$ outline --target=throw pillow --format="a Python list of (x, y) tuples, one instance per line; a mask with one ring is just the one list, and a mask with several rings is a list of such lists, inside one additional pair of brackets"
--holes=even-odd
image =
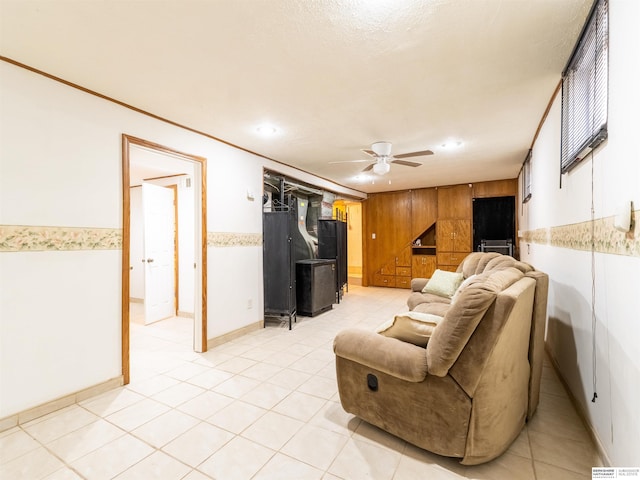
[(442, 319), (442, 317), (435, 315), (410, 311), (408, 312), (396, 315), (393, 319), (381, 325), (376, 332), (385, 336), (394, 338), (423, 347), (426, 346), (435, 328)]
[(444, 297), (451, 298), (463, 280), (463, 273), (450, 272), (437, 269), (424, 287), (421, 293), (429, 293)]

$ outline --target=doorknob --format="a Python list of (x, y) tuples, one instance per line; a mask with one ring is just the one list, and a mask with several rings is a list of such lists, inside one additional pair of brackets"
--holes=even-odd
[(153, 258), (149, 258), (145, 261), (148, 263), (150, 263), (154, 262), (154, 259)]

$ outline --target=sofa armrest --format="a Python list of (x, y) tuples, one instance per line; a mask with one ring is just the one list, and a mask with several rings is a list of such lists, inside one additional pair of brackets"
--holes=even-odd
[(337, 356), (353, 361), (404, 380), (412, 382), (420, 382), (425, 379), (427, 372), (426, 352), (424, 348), (363, 329), (347, 329), (338, 333), (334, 340), (334, 351)]
[(430, 279), (424, 278), (413, 278), (411, 281), (411, 290), (414, 292), (421, 292), (424, 287), (425, 287), (429, 280)]

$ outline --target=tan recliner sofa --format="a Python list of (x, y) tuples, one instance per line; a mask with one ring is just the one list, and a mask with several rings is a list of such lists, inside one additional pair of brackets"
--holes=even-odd
[[(342, 405), (345, 410), (415, 445), (440, 455), (462, 458), (461, 463), (470, 465), (486, 462), (502, 454), (518, 436), (527, 419), (534, 414), (538, 401), (544, 351), (543, 347), (548, 285), (548, 276), (526, 264), (496, 253), (471, 253), (457, 270), (466, 278), (474, 275), (459, 292), (454, 303), (431, 298), (417, 291), (412, 292), (408, 303), (411, 309), (442, 316), (425, 348), (363, 329), (350, 329), (339, 332), (334, 342), (339, 393)], [(427, 280), (414, 280), (415, 288), (425, 284)]]

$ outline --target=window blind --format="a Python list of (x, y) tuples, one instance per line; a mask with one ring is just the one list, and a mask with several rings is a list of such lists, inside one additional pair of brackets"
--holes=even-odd
[(563, 74), (562, 87), (562, 130), (561, 153), (561, 173), (567, 172), (607, 138), (608, 71), (608, 0), (598, 0), (592, 11), (575, 50)]

